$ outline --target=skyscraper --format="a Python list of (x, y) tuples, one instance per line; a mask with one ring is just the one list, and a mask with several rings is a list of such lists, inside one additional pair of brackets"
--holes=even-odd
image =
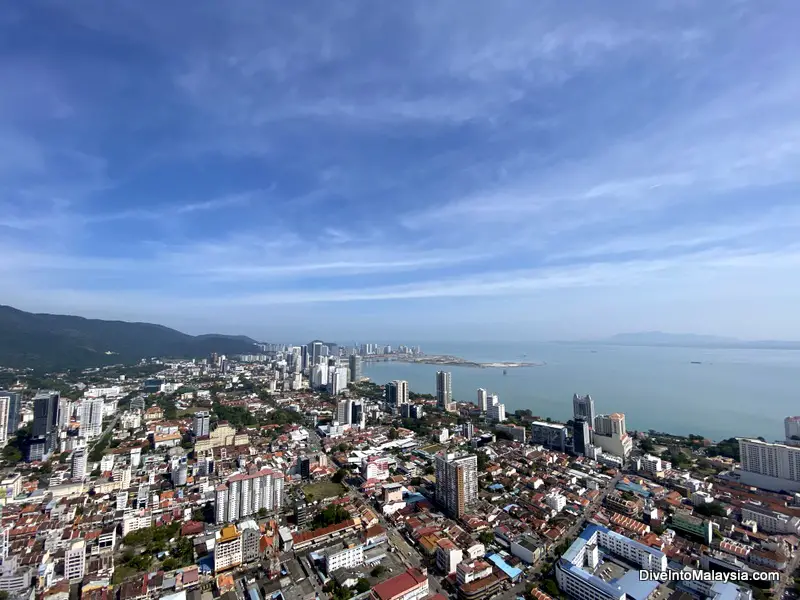
[(586, 454), (586, 447), (591, 443), (589, 426), (586, 417), (577, 417), (573, 419), (572, 435), (573, 439), (573, 450), (576, 455), (583, 456)]
[(7, 396), (0, 396), (0, 448), (5, 447), (7, 443), (8, 439), (9, 399)]
[(51, 391), (38, 392), (34, 399), (34, 415), (31, 444), (30, 460), (40, 460), (54, 451), (57, 446), (60, 398), (59, 392)]
[(580, 396), (578, 394), (574, 394), (573, 399), (573, 417), (577, 418), (581, 417), (585, 418), (590, 427), (594, 426), (595, 419), (596, 415), (595, 411), (594, 402), (590, 395)]
[(82, 446), (77, 448), (73, 451), (71, 459), (72, 459), (71, 478), (77, 480), (81, 480), (86, 476), (87, 460), (87, 451), (86, 447)]
[(499, 402), (491, 405), (488, 409), (487, 414), (489, 418), (497, 422), (501, 423), (506, 420), (506, 416), (505, 405)]
[(320, 359), (323, 355), (323, 346), (324, 344), (320, 341), (314, 341), (308, 344), (308, 350), (310, 365), (314, 366), (318, 364)]
[(395, 380), (386, 385), (386, 395), (388, 404), (394, 406), (401, 406), (408, 403), (409, 399), (408, 390), (408, 382), (404, 380)]
[(195, 437), (204, 437), (210, 435), (210, 415), (208, 411), (199, 411), (194, 413), (193, 417), (192, 432)]
[(356, 354), (349, 355), (349, 370), (350, 382), (352, 383), (360, 381), (362, 374), (362, 361), (361, 357)]
[(298, 458), (298, 470), (300, 475), (303, 480), (308, 480), (310, 477), (310, 459), (306, 456)]
[(350, 399), (346, 399), (341, 401), (337, 403), (337, 422), (341, 424), (351, 424), (352, 414), (351, 401)]
[(21, 398), (19, 393), (7, 391), (0, 391), (0, 398), (6, 398), (7, 402), (7, 431), (8, 435), (14, 435), (18, 428), (20, 421)]
[(800, 442), (800, 416), (789, 416), (784, 419), (785, 433), (785, 441), (791, 445), (798, 445)]
[(477, 392), (478, 406), (481, 412), (486, 412), (488, 407), (488, 399), (487, 390), (483, 388), (478, 388)]
[(475, 504), (478, 498), (477, 455), (459, 454), (440, 452), (435, 457), (436, 480), (435, 495), (436, 502), (446, 511), (457, 519), (463, 516), (469, 508)]
[(625, 419), (625, 415), (621, 413), (614, 413), (610, 415), (597, 415), (595, 418), (595, 423), (593, 439), (593, 443), (604, 451), (620, 457), (625, 458), (629, 455), (632, 449), (632, 439), (627, 435)]
[(101, 398), (88, 398), (83, 400), (81, 407), (80, 428), (80, 435), (88, 440), (98, 437), (102, 432), (102, 424), (104, 400)]
[(450, 372), (440, 371), (436, 375), (436, 391), (437, 407), (445, 411), (453, 411), (455, 407), (452, 401), (452, 381)]

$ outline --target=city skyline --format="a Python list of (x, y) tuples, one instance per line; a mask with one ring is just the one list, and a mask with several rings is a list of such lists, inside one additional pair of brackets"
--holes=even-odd
[(399, 6), (323, 3), (305, 7), (209, 2), (110, 9), (95, 0), (74, 3), (33, 1), (16, 6), (0, 22), (5, 51), (0, 70), (7, 84), (0, 94), (0, 145), (8, 158), (0, 169), (0, 277), (6, 302), (25, 310), (161, 323), (193, 334), (216, 330), (267, 339), (368, 337), (452, 340), (584, 339), (654, 329), (756, 339), (800, 339), (800, 326), (789, 317), (800, 296), (794, 272), (800, 258), (800, 212), (797, 208), (800, 111), (795, 101), (800, 85), (794, 61), (800, 47), (793, 25), (800, 9), (792, 2), (756, 3), (585, 6), (507, 1), (497, 6), (413, 2)]

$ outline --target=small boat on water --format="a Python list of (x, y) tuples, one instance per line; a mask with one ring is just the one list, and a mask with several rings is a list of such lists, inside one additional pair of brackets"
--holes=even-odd
[(703, 363), (700, 361), (691, 361), (691, 364), (699, 365)]
[(507, 370), (504, 369), (503, 371), (503, 375), (507, 375)]

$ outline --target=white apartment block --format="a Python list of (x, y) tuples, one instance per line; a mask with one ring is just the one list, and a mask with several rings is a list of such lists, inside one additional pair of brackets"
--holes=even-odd
[(741, 507), (742, 521), (753, 521), (758, 525), (758, 530), (768, 533), (787, 534), (800, 535), (800, 518), (796, 517), (791, 517), (768, 509), (757, 505), (749, 504)]
[(664, 553), (612, 531), (604, 527), (591, 525), (584, 530), (556, 563), (556, 578), (560, 589), (570, 597), (580, 600), (623, 600), (627, 596), (626, 591), (619, 584), (605, 581), (593, 573), (600, 561), (600, 547), (606, 552), (618, 556), (635, 565), (641, 570), (664, 572), (667, 568), (667, 558)]
[(85, 574), (86, 554), (86, 545), (83, 539), (73, 540), (65, 552), (64, 567), (65, 579), (73, 582), (82, 580)]
[(566, 497), (556, 492), (551, 492), (546, 495), (544, 499), (545, 504), (549, 507), (557, 512), (561, 512), (566, 506), (567, 502)]
[(152, 515), (150, 511), (146, 510), (140, 510), (136, 511), (133, 511), (124, 515), (122, 523), (122, 535), (123, 537), (132, 532), (150, 527), (152, 524)]
[(436, 553), (436, 560), (437, 568), (444, 574), (449, 575), (456, 572), (458, 566), (463, 560), (463, 551), (451, 541), (446, 539), (441, 541)]
[(386, 479), (390, 476), (389, 463), (388, 459), (382, 457), (370, 456), (362, 459), (361, 470), (362, 477), (366, 480), (374, 479), (382, 481)]
[(216, 533), (214, 553), (214, 569), (216, 573), (242, 565), (242, 541), (241, 534), (234, 525), (229, 525), (222, 528), (222, 530)]
[(501, 423), (506, 420), (506, 415), (505, 404), (500, 403), (490, 405), (487, 412), (488, 417), (494, 421)]
[(228, 479), (227, 484), (217, 487), (215, 491), (216, 511), (217, 522), (235, 521), (241, 518), (257, 514), (263, 508), (269, 512), (278, 511), (283, 507), (283, 476), (281, 472), (270, 469), (263, 469), (250, 474), (239, 473), (232, 476)]
[(483, 413), (487, 412), (488, 406), (488, 394), (486, 389), (482, 388), (478, 388), (477, 393), (478, 406)]
[(89, 439), (93, 439), (99, 436), (102, 432), (102, 425), (104, 401), (102, 398), (88, 398), (83, 400), (81, 407), (80, 426), (80, 436)]
[(326, 571), (329, 574), (338, 569), (353, 569), (363, 564), (364, 560), (363, 552), (364, 546), (360, 542), (344, 542), (344, 547), (337, 546), (328, 550), (325, 555)]
[(78, 447), (73, 451), (71, 459), (72, 460), (71, 477), (76, 480), (82, 480), (86, 475), (88, 453), (86, 447)]
[(738, 473), (743, 483), (776, 491), (784, 490), (793, 491), (800, 491), (800, 447), (783, 444), (765, 442), (755, 439), (740, 439), (741, 469)]

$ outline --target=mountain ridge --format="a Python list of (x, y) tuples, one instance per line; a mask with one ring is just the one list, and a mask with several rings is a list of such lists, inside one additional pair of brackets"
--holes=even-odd
[(0, 366), (18, 368), (52, 369), (79, 368), (139, 360), (143, 358), (168, 356), (177, 357), (199, 357), (215, 352), (222, 354), (233, 354), (253, 352), (256, 341), (246, 336), (217, 334), (208, 334), (193, 336), (159, 324), (113, 320), (92, 319), (81, 316), (26, 312), (10, 306), (0, 305)]
[(697, 334), (683, 334), (667, 333), (659, 331), (646, 331), (642, 332), (619, 333), (593, 342), (607, 345), (638, 346), (686, 347), (732, 349), (784, 349), (791, 350), (800, 349), (800, 341), (782, 340), (747, 340), (731, 337)]

